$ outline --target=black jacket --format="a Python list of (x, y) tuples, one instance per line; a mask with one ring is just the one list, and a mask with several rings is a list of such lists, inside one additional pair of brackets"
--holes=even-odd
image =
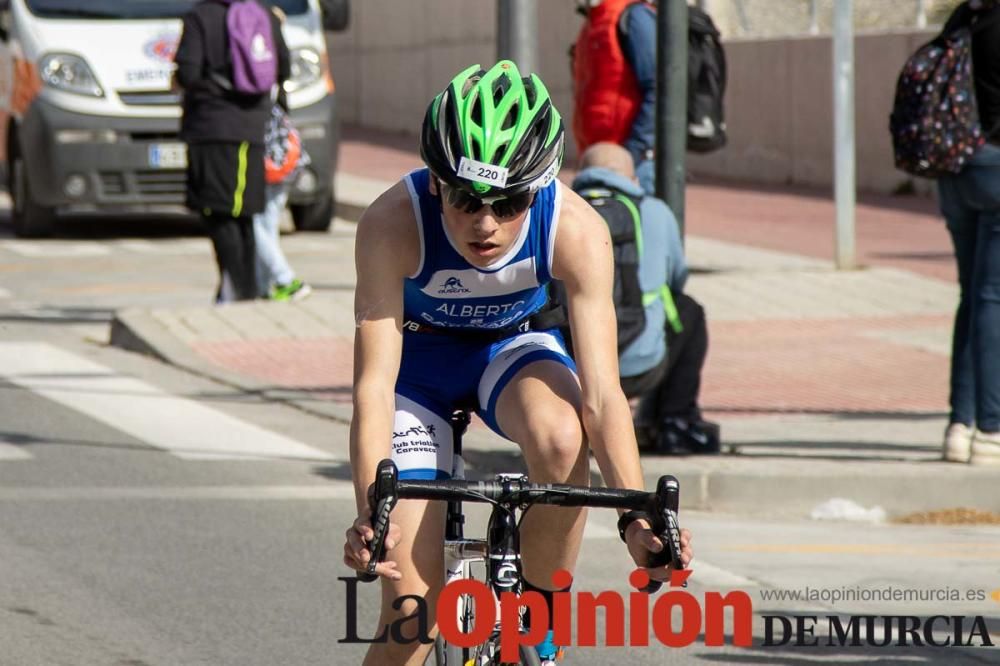
[[(248, 96), (226, 91), (211, 79), (209, 72), (216, 72), (227, 80), (231, 74), (231, 61), (226, 24), (227, 5), (215, 0), (201, 0), (183, 19), (183, 33), (175, 56), (177, 82), (184, 90), (181, 138), (190, 143), (246, 141), (263, 146), (265, 126), (273, 103), (268, 95)], [(281, 33), (279, 18), (271, 14), (278, 59), (278, 79), (281, 84), (290, 77), (290, 55)]]
[(982, 22), (982, 28), (973, 32), (972, 50), (973, 74), (975, 81), (976, 98), (982, 127), (992, 142), (1000, 144), (1000, 5), (981, 13), (976, 22)]

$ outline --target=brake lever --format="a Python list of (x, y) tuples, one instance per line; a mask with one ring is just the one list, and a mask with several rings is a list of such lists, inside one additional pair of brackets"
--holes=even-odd
[[(658, 567), (671, 564), (676, 571), (685, 568), (681, 558), (680, 528), (678, 519), (679, 505), (679, 481), (673, 475), (664, 475), (658, 480), (654, 503), (654, 509), (651, 513), (652, 530), (664, 546), (660, 552), (650, 555), (648, 567)], [(651, 580), (641, 591), (652, 594), (662, 588), (662, 581)], [(686, 579), (682, 587), (687, 587)]]
[(372, 507), (371, 524), (374, 533), (371, 541), (365, 544), (371, 555), (365, 571), (357, 573), (357, 578), (363, 582), (371, 582), (379, 578), (375, 571), (377, 564), (383, 561), (385, 556), (385, 542), (390, 525), (389, 516), (398, 499), (397, 487), (398, 471), (392, 460), (386, 459), (379, 462), (375, 480), (368, 489), (368, 505)]

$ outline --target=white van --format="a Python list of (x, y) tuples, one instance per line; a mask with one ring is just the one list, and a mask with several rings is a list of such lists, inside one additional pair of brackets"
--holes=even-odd
[[(13, 204), (12, 221), (19, 236), (41, 236), (50, 232), (56, 213), (174, 211), (184, 202), (186, 150), (178, 137), (180, 114), (178, 95), (170, 91), (174, 52), (180, 36), (182, 16), (197, 0), (0, 0), (0, 168), (5, 169)], [(297, 229), (322, 231), (328, 227), (334, 211), (333, 175), (336, 164), (337, 136), (332, 78), (329, 71), (324, 31), (346, 28), (348, 0), (324, 0), (322, 13), (319, 0), (270, 0), (287, 14), (284, 36), (292, 55), (292, 76), (286, 87), (292, 118), (300, 131), (313, 162), (291, 187), (290, 206)]]

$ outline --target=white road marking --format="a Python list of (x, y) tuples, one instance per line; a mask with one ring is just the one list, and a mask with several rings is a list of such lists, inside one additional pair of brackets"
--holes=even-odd
[(145, 382), (129, 377), (89, 360), (44, 343), (0, 343), (0, 376), (39, 395), (75, 410), (132, 436), (154, 447), (166, 450), (181, 459), (218, 460), (259, 460), (292, 459), (325, 461), (336, 460), (335, 456), (200, 404), (192, 400), (175, 396)]
[[(757, 587), (760, 583), (704, 561), (700, 558), (696, 558), (691, 562), (692, 577), (698, 584), (712, 588), (736, 588)], [(591, 519), (585, 524), (584, 539), (606, 539), (611, 538), (616, 541), (620, 540), (617, 530), (609, 528)]]
[(121, 249), (139, 254), (160, 255), (184, 255), (207, 254), (211, 252), (211, 242), (207, 240), (190, 240), (153, 242), (146, 240), (135, 240), (115, 241), (114, 246)]
[(0, 461), (21, 460), (31, 459), (33, 456), (25, 448), (0, 440)]
[(10, 240), (0, 242), (0, 247), (26, 257), (81, 257), (104, 256), (110, 254), (110, 249), (105, 245), (99, 243), (85, 242), (39, 242)]
[(690, 567), (693, 571), (691, 578), (701, 585), (710, 587), (729, 588), (735, 588), (758, 587), (759, 583), (730, 571), (711, 564), (695, 556), (691, 562)]
[(126, 500), (250, 500), (254, 501), (265, 500), (354, 500), (353, 486), (350, 482), (332, 481), (324, 485), (278, 486), (202, 486), (180, 487), (173, 486), (155, 487), (73, 487), (51, 488), (44, 487), (22, 488), (0, 488), (0, 501), (103, 501)]

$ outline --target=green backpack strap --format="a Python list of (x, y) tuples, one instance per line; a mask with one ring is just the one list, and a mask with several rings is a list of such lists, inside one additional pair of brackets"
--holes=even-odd
[[(658, 298), (662, 299), (667, 320), (676, 334), (680, 334), (683, 330), (683, 326), (668, 284), (663, 284), (656, 290), (643, 293), (643, 306), (647, 307)], [(614, 198), (622, 202), (632, 215), (635, 227), (636, 243), (640, 258), (643, 256), (643, 239), (641, 227), (641, 218), (638, 208), (632, 199), (619, 193)]]
[(643, 238), (640, 213), (633, 199), (620, 193), (616, 193), (613, 198), (624, 204), (632, 216), (633, 220), (636, 246), (639, 257), (641, 258), (643, 254)]
[(643, 303), (646, 307), (658, 298), (662, 299), (667, 321), (676, 334), (682, 333), (684, 329), (671, 291), (668, 285), (664, 284), (658, 290), (644, 293), (643, 298)]

